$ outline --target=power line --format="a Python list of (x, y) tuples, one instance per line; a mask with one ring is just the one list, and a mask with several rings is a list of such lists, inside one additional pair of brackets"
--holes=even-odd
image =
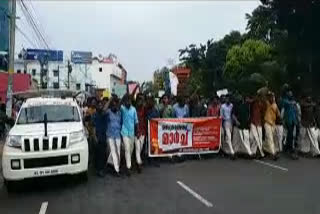
[(33, 5), (32, 1), (28, 1), (28, 2), (35, 17), (35, 20), (38, 22), (40, 33), (41, 31), (48, 44), (50, 44), (50, 40), (48, 39), (48, 35), (46, 35), (45, 31), (41, 22), (41, 18), (40, 20), (39, 17)]
[(49, 46), (45, 39), (43, 35), (40, 31), (39, 28), (36, 23), (33, 17), (28, 8), (23, 0), (20, 0), (21, 7), (24, 14), (27, 20), (31, 26), (39, 40), (44, 45), (45, 49), (49, 49)]
[(36, 43), (33, 43), (29, 37), (17, 26), (19, 25), (16, 25), (16, 28), (19, 33), (29, 42), (32, 46), (37, 47), (35, 44)]
[(41, 47), (42, 46), (42, 42), (37, 33), (34, 29), (32, 24), (28, 17), (27, 13), (22, 5), (21, 1), (19, 1), (21, 10), (25, 18), (26, 24), (24, 25), (29, 25), (31, 27), (33, 35), (35, 36), (34, 41), (35, 42), (36, 42), (38, 47)]

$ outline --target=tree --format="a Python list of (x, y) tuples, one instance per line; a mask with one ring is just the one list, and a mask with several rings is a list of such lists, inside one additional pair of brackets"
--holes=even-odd
[(180, 55), (180, 59), (187, 67), (191, 68), (191, 75), (188, 86), (190, 90), (196, 86), (200, 87), (199, 93), (206, 95), (211, 95), (215, 89), (216, 90), (224, 86), (223, 74), (227, 52), (233, 46), (237, 44), (241, 44), (244, 38), (239, 31), (232, 31), (222, 39), (217, 41), (213, 41), (213, 39), (208, 40), (205, 44), (201, 44), (198, 46), (194, 44), (190, 45), (184, 49), (179, 50)]
[(171, 71), (170, 70), (168, 67), (162, 67), (161, 69), (157, 69), (153, 74), (153, 91), (157, 93), (158, 93), (159, 90), (163, 90), (165, 89), (166, 79), (166, 73)]
[(251, 15), (247, 15), (248, 22), (247, 29), (249, 30), (248, 34), (251, 38), (264, 40), (272, 45), (277, 54), (277, 61), (284, 67), (286, 67), (288, 75), (287, 79), (292, 82), (296, 81), (297, 76), (301, 76), (300, 87), (304, 87), (310, 85), (314, 88), (317, 87), (320, 79), (320, 74), (317, 72), (320, 67), (320, 40), (319, 42), (320, 32), (317, 23), (320, 19), (320, 1), (310, 0), (301, 1), (299, 0), (261, 0), (262, 5), (255, 9)]
[(263, 63), (272, 59), (272, 49), (269, 45), (262, 41), (258, 40), (252, 40), (250, 39), (246, 41), (241, 45), (236, 45), (231, 48), (227, 53), (225, 69), (225, 74), (224, 74), (226, 78), (230, 78), (237, 81), (243, 78), (247, 78), (254, 73), (259, 73), (259, 66)]

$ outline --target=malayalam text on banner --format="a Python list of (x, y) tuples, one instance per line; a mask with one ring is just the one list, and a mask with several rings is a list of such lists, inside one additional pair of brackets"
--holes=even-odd
[(149, 155), (154, 157), (159, 156), (170, 156), (176, 154), (190, 154), (213, 153), (217, 153), (220, 148), (221, 119), (217, 118), (188, 118), (184, 119), (154, 119), (149, 122)]

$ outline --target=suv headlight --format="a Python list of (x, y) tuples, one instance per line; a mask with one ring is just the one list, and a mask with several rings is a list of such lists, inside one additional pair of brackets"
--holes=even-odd
[(21, 136), (11, 135), (12, 136), (8, 136), (7, 139), (7, 145), (11, 147), (17, 148), (21, 148)]
[(72, 145), (76, 143), (78, 143), (84, 140), (85, 139), (85, 135), (84, 131), (78, 131), (76, 132), (72, 132), (70, 135), (70, 145)]

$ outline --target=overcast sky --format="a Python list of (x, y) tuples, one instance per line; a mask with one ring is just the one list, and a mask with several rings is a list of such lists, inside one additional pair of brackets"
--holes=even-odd
[[(115, 53), (128, 72), (128, 80), (151, 80), (153, 71), (167, 64), (170, 57), (178, 63), (178, 50), (192, 43), (198, 44), (206, 42), (209, 38), (219, 39), (232, 30), (238, 30), (244, 33), (246, 24), (245, 13), (250, 13), (260, 2), (251, 0), (252, 1), (203, 1), (197, 2), (188, 1), (184, 2), (162, 1), (153, 2), (149, 1), (134, 2), (130, 1), (113, 2), (109, 1), (69, 1), (38, 1), (26, 2), (45, 35), (51, 49), (92, 51), (94, 55), (102, 54), (106, 56), (110, 53)], [(31, 29), (22, 13), (18, 3), (17, 13), (21, 18), (16, 23), (32, 42), (37, 44)], [(23, 47), (28, 48), (33, 46), (17, 31), (16, 46), (17, 51)]]

